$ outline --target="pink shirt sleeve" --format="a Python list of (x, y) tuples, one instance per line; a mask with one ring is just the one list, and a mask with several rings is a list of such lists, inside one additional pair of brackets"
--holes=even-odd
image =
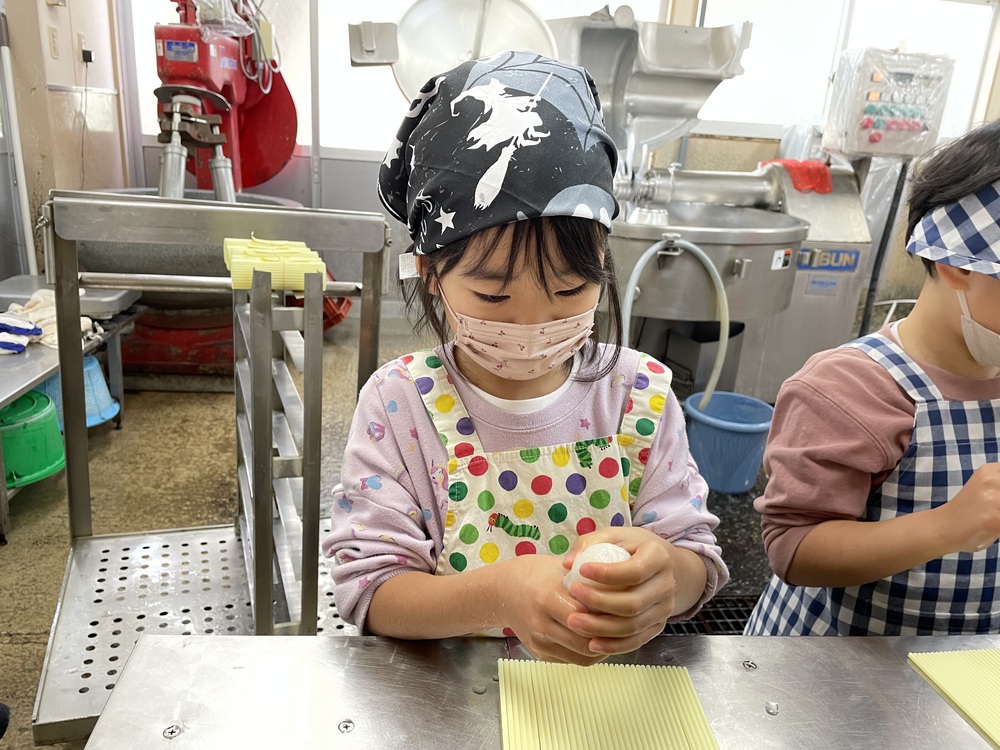
[(340, 484), (333, 490), (332, 531), (322, 542), (324, 556), (336, 558), (331, 570), (338, 613), (362, 630), (373, 594), (386, 579), (411, 570), (433, 573), (440, 548), (447, 497), (436, 493), (428, 467), (446, 467), (446, 451), (430, 425), (424, 405), (405, 368), (397, 360), (379, 369), (362, 389), (347, 442)]
[[(761, 515), (764, 544), (774, 572), (784, 580), (800, 542), (815, 526), (827, 520), (860, 519), (865, 513), (869, 495), (887, 479), (909, 447), (915, 416), (915, 404), (884, 368), (860, 350), (840, 348), (815, 354), (779, 391), (763, 465), (769, 479), (765, 494), (754, 503)], [(1000, 378), (984, 380), (964, 377), (922, 362), (916, 362), (946, 400), (985, 401), (1000, 398)], [(899, 344), (894, 327), (884, 327), (878, 332)]]
[(853, 520), (863, 517), (870, 492), (887, 478), (908, 447), (916, 407), (885, 369), (857, 349), (838, 349), (815, 354), (797, 374), (787, 380), (779, 391), (763, 464), (769, 480), (764, 494), (753, 505), (762, 515), (763, 542), (774, 572), (784, 581), (799, 543), (816, 525), (831, 520)]
[(650, 454), (632, 513), (633, 525), (646, 528), (677, 546), (692, 550), (701, 557), (706, 567), (707, 581), (702, 597), (692, 608), (671, 618), (670, 622), (691, 618), (729, 579), (729, 572), (722, 558), (722, 551), (713, 532), (720, 520), (709, 511), (707, 504), (709, 489), (690, 454), (682, 409), (672, 390), (667, 395), (666, 403), (650, 449)]

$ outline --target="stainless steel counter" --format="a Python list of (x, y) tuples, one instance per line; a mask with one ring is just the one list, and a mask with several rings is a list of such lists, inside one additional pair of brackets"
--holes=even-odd
[[(57, 372), (59, 368), (59, 355), (58, 350), (34, 343), (18, 354), (0, 356), (0, 410)], [(120, 404), (120, 411), (116, 420), (119, 424), (124, 414), (124, 391), (122, 387), (120, 335), (130, 330), (137, 313), (133, 312), (120, 313), (110, 321), (100, 321), (105, 329), (104, 334), (88, 342), (82, 350), (86, 355), (105, 343), (108, 347), (109, 359), (109, 392)], [(6, 536), (11, 530), (9, 502), (18, 488), (8, 490), (4, 481), (4, 468), (2, 450), (0, 450), (0, 544), (6, 544)]]
[[(410, 642), (364, 637), (141, 636), (86, 746), (88, 750), (157, 747), (173, 750), (234, 747), (319, 748), (500, 749), (501, 743), (496, 659), (529, 657), (516, 641), (480, 639)], [(637, 652), (614, 662), (687, 666), (720, 748), (869, 748), (909, 750), (921, 749), (990, 747), (905, 661), (909, 652), (999, 647), (1000, 636), (868, 638), (757, 638), (734, 636), (659, 637)]]
[(58, 350), (40, 345), (28, 346), (21, 354), (7, 355), (0, 358), (0, 408), (7, 405), (52, 375), (58, 368)]

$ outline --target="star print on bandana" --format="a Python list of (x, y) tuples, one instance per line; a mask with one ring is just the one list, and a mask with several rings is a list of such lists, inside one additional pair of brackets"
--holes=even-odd
[(489, 57), (465, 63), (430, 80), (415, 99), (381, 165), (378, 183), (379, 198), (391, 215), (406, 224), (417, 254), (426, 254), (487, 228), (542, 217), (568, 216), (592, 219), (609, 229), (619, 210), (612, 185), (619, 151), (604, 127), (597, 88), (587, 70), (528, 52), (502, 52)]
[(441, 208), (438, 218), (434, 220), (441, 225), (441, 231), (442, 233), (447, 229), (453, 229), (454, 227), (453, 219), (456, 212), (448, 212)]

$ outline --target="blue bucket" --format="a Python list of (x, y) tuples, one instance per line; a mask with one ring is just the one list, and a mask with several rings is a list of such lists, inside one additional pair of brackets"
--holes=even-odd
[(684, 410), (691, 420), (688, 430), (690, 451), (710, 489), (718, 493), (733, 494), (746, 493), (755, 484), (762, 460), (773, 411), (770, 405), (758, 399), (738, 393), (714, 392), (703, 412), (698, 406), (703, 394), (698, 392), (684, 400)]
[[(84, 384), (86, 411), (86, 424), (88, 428), (101, 424), (117, 416), (120, 410), (120, 404), (112, 398), (100, 364), (97, 359), (91, 356), (84, 356)], [(33, 389), (48, 396), (55, 406), (58, 415), (59, 427), (63, 430), (63, 416), (61, 382), (60, 374), (58, 372)]]

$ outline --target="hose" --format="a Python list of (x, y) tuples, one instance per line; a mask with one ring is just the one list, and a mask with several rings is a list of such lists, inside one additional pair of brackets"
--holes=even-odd
[(701, 248), (690, 242), (677, 238), (669, 238), (654, 243), (642, 254), (632, 270), (625, 288), (626, 292), (622, 304), (622, 325), (623, 339), (626, 345), (630, 345), (629, 337), (633, 303), (640, 276), (650, 260), (658, 256), (661, 251), (674, 247), (690, 252), (702, 263), (709, 275), (715, 288), (717, 311), (720, 327), (719, 345), (706, 387), (698, 405), (699, 410), (704, 411), (710, 400), (721, 374), (727, 350), (729, 334), (729, 312), (728, 301), (721, 277), (713, 262)]

